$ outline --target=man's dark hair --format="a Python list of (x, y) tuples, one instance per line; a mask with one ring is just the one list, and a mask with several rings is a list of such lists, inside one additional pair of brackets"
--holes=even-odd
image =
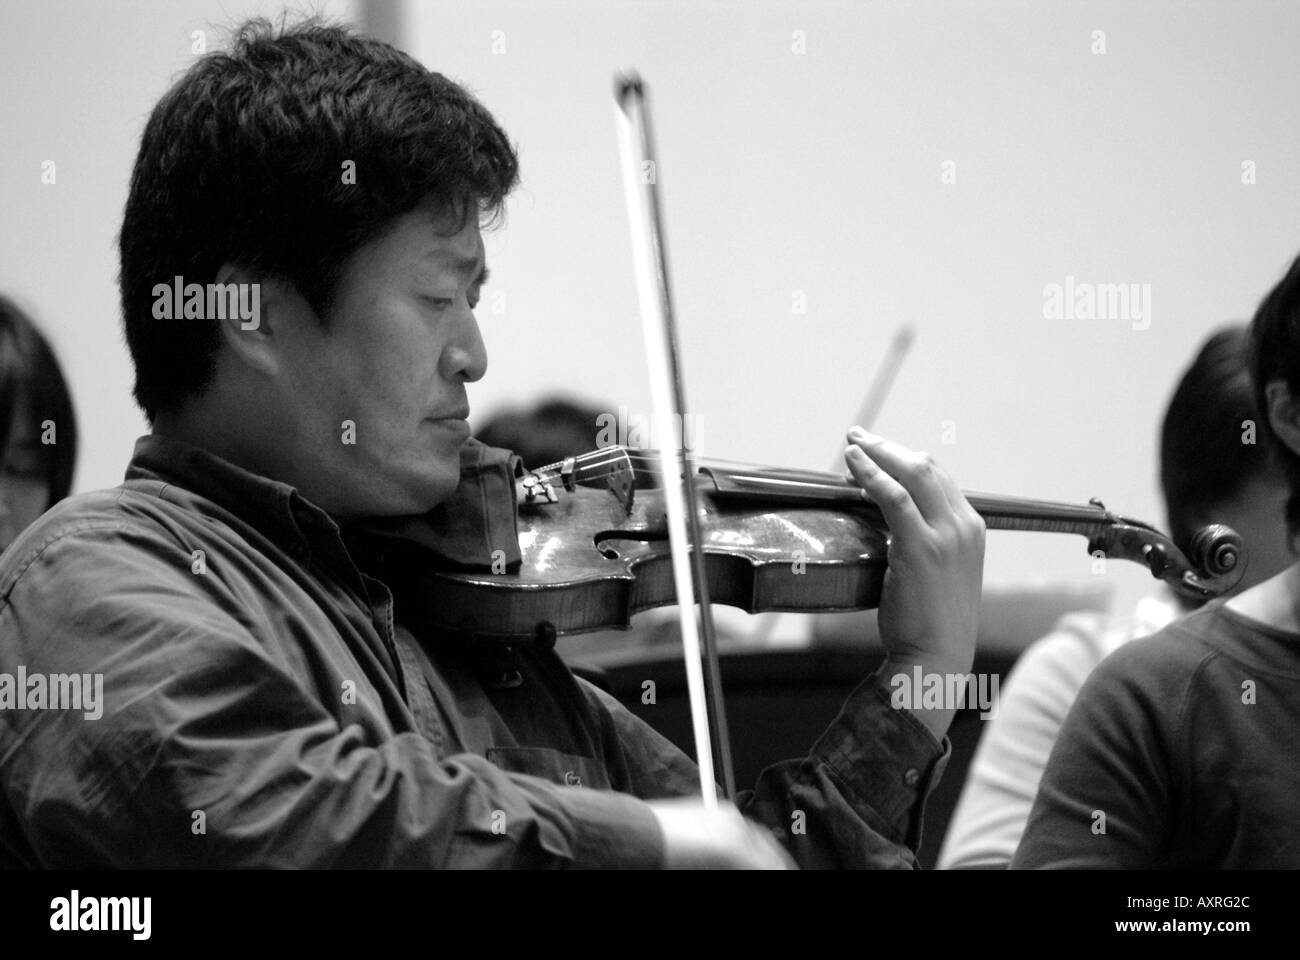
[(1161, 432), (1161, 480), (1173, 541), (1186, 554), (1199, 525), (1211, 521), (1214, 509), (1237, 496), (1249, 481), (1276, 468), (1266, 443), (1242, 443), (1252, 420), (1257, 428), (1261, 418), (1248, 368), (1249, 338), (1245, 325), (1239, 325), (1219, 330), (1206, 341), (1182, 377), (1167, 408)]
[[(236, 263), (257, 273), (290, 281), (324, 321), (345, 259), (395, 218), (430, 198), (463, 228), (471, 216), (494, 221), (518, 178), (517, 154), (488, 111), (463, 88), (391, 46), (315, 19), (279, 30), (259, 18), (239, 27), (228, 50), (202, 56), (163, 97), (149, 117), (133, 172), (120, 238), (120, 284), (126, 336), (136, 370), (135, 397), (149, 418), (203, 392), (214, 374), (219, 335), (216, 320), (155, 319), (153, 286), (181, 275), (186, 283), (212, 284), (223, 263)], [(348, 161), (355, 166), (355, 183), (343, 182)]]
[(50, 491), (47, 507), (66, 497), (70, 491), (77, 454), (77, 426), (70, 394), (61, 369), (49, 344), (25, 313), (6, 297), (0, 296), (0, 455), (8, 453), (15, 409), (24, 406), (31, 421), (30, 433), (36, 437), (42, 434), (41, 424), (48, 420), (54, 424), (54, 443), (42, 443), (39, 448), (39, 469)]
[(1250, 330), (1249, 364), (1260, 415), (1260, 431), (1273, 452), (1291, 491), (1286, 508), (1286, 521), (1290, 533), (1300, 532), (1300, 456), (1278, 439), (1270, 424), (1266, 391), (1269, 384), (1276, 381), (1284, 381), (1293, 399), (1300, 401), (1300, 257), (1296, 257), (1283, 278), (1264, 298), (1256, 312)]

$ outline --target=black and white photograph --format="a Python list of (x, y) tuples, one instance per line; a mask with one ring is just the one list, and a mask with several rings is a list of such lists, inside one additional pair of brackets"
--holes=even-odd
[[(927, 871), (919, 883), (734, 876), (749, 903), (731, 923), (758, 930), (767, 896), (850, 917), (870, 890), (884, 913), (942, 926), (946, 899), (993, 928), (1030, 929), (1039, 869), (1082, 886), (1053, 912), (1056, 937), (1241, 948), (1268, 928), (1250, 884), (1300, 863), (1300, 3), (1277, 0), (925, 0), (2, 0), (0, 31), (0, 866), (26, 899), (6, 912), (18, 932), (53, 942), (185, 944), (186, 903), (247, 903), (275, 918), (262, 890), (304, 897), (323, 871), (383, 871), (359, 885), (447, 907), (478, 871), (622, 871), (581, 889), (629, 901), (725, 899), (723, 871)], [(685, 887), (633, 874), (677, 870)]]

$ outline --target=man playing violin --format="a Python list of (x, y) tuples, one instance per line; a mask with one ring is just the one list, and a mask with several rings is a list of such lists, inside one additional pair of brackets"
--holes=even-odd
[[(411, 623), (376, 528), (449, 511), (462, 527), (495, 522), (465, 510), (505, 456), (467, 439), (468, 384), (483, 378), (488, 361), (473, 312), (488, 274), (481, 234), (517, 181), (517, 159), (503, 131), (469, 93), (389, 46), (315, 23), (276, 31), (257, 21), (242, 28), (229, 51), (200, 58), (150, 115), (135, 166), (120, 237), (122, 306), (139, 402), (151, 422), (119, 487), (66, 500), (22, 534), (0, 560), (0, 675), (103, 675), (102, 715), (94, 721), (73, 709), (0, 709), (0, 867), (445, 866), (449, 867), (914, 866), (924, 798), (944, 769), (952, 710), (894, 710), (885, 681), (867, 677), (807, 757), (772, 766), (733, 804), (704, 808), (692, 761), (543, 648), (522, 651), (516, 685), (498, 684), (469, 647)], [(927, 457), (855, 430), (845, 454), (850, 474), (883, 509), (894, 537), (878, 621), (888, 658), (880, 673), (966, 673), (972, 664), (983, 555), (983, 524), (951, 479)], [(209, 308), (233, 289), (257, 314)], [(175, 283), (187, 291), (182, 317), (170, 302)]]

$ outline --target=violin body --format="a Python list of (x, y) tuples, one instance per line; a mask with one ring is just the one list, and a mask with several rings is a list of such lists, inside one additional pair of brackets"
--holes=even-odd
[[(613, 490), (578, 486), (555, 502), (520, 504), (517, 531), (523, 561), (518, 569), (499, 574), (488, 571), (430, 571), (423, 585), (425, 609), (438, 612), (441, 627), (489, 638), (526, 638), (534, 636), (540, 623), (552, 624), (560, 634), (628, 627), (634, 613), (676, 602), (663, 499), (656, 490), (638, 490), (630, 510)], [(829, 611), (863, 609), (876, 605), (887, 564), (887, 535), (861, 511), (794, 506), (777, 510), (719, 498), (706, 477), (697, 482), (710, 601), (756, 613), (771, 611)]]

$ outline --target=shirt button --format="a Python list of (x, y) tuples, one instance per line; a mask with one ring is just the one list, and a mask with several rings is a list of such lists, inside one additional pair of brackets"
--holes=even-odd
[(908, 787), (912, 787), (916, 786), (920, 779), (920, 774), (918, 770), (914, 768), (907, 770), (904, 776), (904, 782)]

